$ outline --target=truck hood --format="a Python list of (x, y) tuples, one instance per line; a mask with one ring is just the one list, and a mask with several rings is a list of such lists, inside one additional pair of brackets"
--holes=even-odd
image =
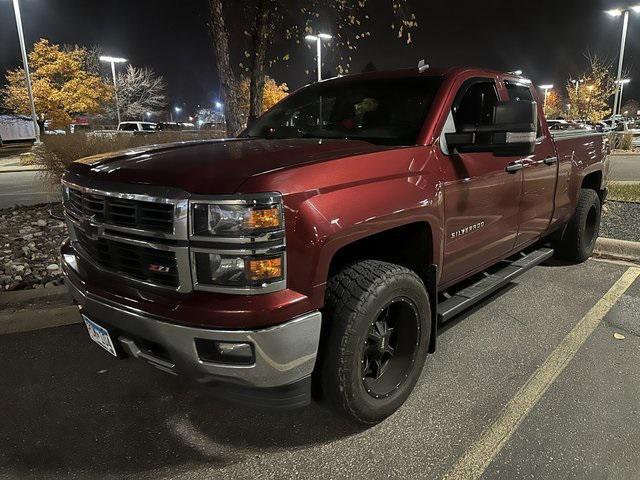
[(250, 177), (272, 171), (349, 156), (376, 152), (394, 147), (375, 145), (364, 141), (348, 140), (290, 139), (282, 140), (252, 139), (223, 139), (219, 140), (181, 142), (172, 144), (156, 145), (88, 157), (72, 162), (69, 171), (98, 180), (132, 183), (180, 188), (191, 193), (214, 194), (228, 194), (236, 192), (242, 183)]

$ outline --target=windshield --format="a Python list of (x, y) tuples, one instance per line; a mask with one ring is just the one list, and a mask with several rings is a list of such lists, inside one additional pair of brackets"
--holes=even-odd
[(442, 77), (413, 77), (393, 79), (364, 79), (344, 84), (337, 82), (310, 86), (284, 99), (244, 132), (243, 137), (287, 139), (291, 138), (357, 139), (385, 145), (415, 145), (429, 108), (442, 81)]

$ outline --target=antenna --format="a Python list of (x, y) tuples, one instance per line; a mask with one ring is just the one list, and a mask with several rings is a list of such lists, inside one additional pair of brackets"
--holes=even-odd
[(426, 63), (424, 59), (421, 59), (418, 63), (418, 71), (421, 73), (428, 69), (429, 69), (429, 65)]

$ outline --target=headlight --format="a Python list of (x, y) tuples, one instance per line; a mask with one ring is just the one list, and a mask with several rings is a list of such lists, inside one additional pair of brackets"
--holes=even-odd
[(194, 250), (195, 273), (197, 284), (201, 286), (213, 286), (243, 288), (262, 288), (284, 279), (284, 253), (254, 256), (240, 256), (209, 252), (204, 250)]
[(241, 197), (195, 198), (190, 199), (190, 216), (192, 277), (195, 289), (242, 294), (267, 293), (285, 288), (286, 264), (283, 206), (280, 194), (267, 193)]
[(283, 229), (283, 214), (281, 204), (278, 197), (265, 197), (258, 200), (246, 201), (234, 201), (215, 203), (200, 201), (192, 202), (191, 211), (193, 236), (212, 237), (247, 237), (258, 236)]

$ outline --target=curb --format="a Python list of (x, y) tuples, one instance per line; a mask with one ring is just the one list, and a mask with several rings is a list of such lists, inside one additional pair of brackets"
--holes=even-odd
[(23, 290), (8, 292), (3, 292), (0, 296), (0, 335), (38, 330), (47, 328), (80, 323), (81, 319), (77, 306), (72, 304), (65, 285), (48, 288)]
[(609, 153), (610, 156), (640, 156), (640, 150), (628, 150), (612, 149)]
[(636, 263), (640, 263), (640, 242), (637, 242), (601, 237), (597, 239), (594, 253), (599, 256), (628, 261)]
[(31, 309), (20, 310), (10, 314), (0, 315), (0, 335), (25, 332), (66, 325), (77, 324), (82, 322), (77, 305), (68, 305), (51, 308), (31, 310)]
[(0, 174), (3, 173), (12, 173), (27, 172), (46, 171), (46, 168), (41, 167), (37, 166), (25, 166), (21, 167), (0, 167)]
[(48, 288), (30, 289), (11, 291), (5, 291), (0, 294), (0, 308), (6, 307), (10, 305), (16, 305), (44, 299), (52, 299), (56, 297), (67, 297), (67, 289), (65, 285), (60, 285)]

